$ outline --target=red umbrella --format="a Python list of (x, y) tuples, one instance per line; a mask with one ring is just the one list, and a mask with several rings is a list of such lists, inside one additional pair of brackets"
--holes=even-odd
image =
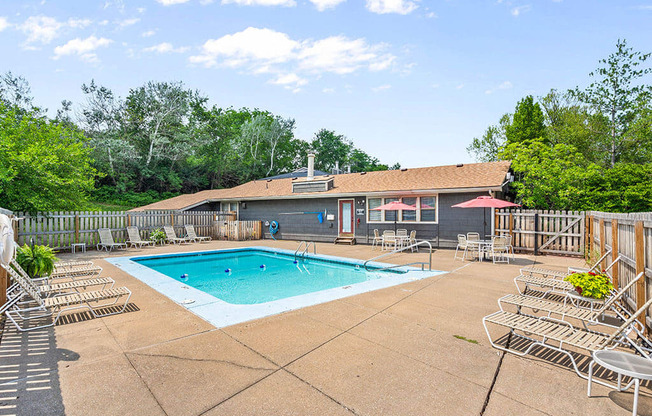
[[(520, 205), (488, 196), (480, 196), (474, 199), (463, 202), (458, 204), (452, 205), (452, 207), (463, 208), (499, 208), (516, 207)], [(483, 209), (483, 238), (486, 238), (486, 210)]]
[[(402, 210), (418, 210), (415, 206), (405, 204), (399, 201), (393, 201), (388, 203), (372, 209), (371, 210), (391, 211)], [(395, 219), (394, 223), (396, 232), (396, 228), (397, 220)]]

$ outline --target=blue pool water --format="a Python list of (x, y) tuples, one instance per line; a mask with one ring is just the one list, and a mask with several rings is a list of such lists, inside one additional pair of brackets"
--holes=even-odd
[(177, 281), (211, 295), (230, 304), (253, 305), (320, 291), (387, 277), (406, 274), (397, 270), (366, 271), (361, 265), (349, 262), (312, 258), (301, 259), (295, 264), (293, 255), (256, 249), (242, 249), (229, 251), (194, 253), (166, 256), (132, 258), (134, 262), (152, 269)]

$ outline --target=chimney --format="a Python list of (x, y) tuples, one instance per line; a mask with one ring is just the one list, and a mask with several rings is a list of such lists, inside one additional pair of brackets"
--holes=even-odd
[(315, 155), (313, 152), (309, 152), (308, 155), (307, 177), (307, 180), (312, 180), (314, 177), (314, 163)]

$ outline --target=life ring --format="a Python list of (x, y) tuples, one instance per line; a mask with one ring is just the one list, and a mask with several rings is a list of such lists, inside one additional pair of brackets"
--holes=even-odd
[(275, 235), (279, 230), (279, 223), (276, 221), (271, 221), (269, 228), (270, 233), (273, 239), (275, 240), (274, 234)]

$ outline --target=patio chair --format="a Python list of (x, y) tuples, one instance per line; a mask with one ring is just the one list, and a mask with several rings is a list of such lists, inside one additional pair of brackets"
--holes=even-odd
[(467, 241), (476, 241), (480, 240), (480, 234), (477, 232), (468, 232), (466, 236), (467, 237)]
[(468, 247), (466, 235), (462, 234), (458, 234), (457, 237), (458, 242), (455, 253), (454, 260), (457, 260), (458, 250), (462, 249), (463, 250), (463, 254), (462, 259), (464, 262)]
[[(646, 311), (652, 304), (652, 297), (639, 309), (617, 328), (612, 328), (611, 334), (585, 329), (577, 328), (567, 322), (556, 320), (547, 316), (539, 317), (502, 311), (495, 312), (483, 318), (483, 325), (489, 341), (494, 348), (520, 356), (525, 356), (534, 348), (538, 346), (562, 353), (568, 357), (576, 373), (585, 380), (589, 378), (580, 372), (572, 350), (568, 350), (569, 346), (592, 353), (596, 351), (614, 349), (618, 347), (625, 347), (632, 348), (645, 357), (649, 357), (648, 353), (634, 340), (628, 336), (634, 331), (634, 324), (637, 318)], [(511, 341), (505, 346), (495, 343), (486, 324), (492, 324), (510, 329)], [(512, 346), (525, 346), (519, 339), (531, 344), (523, 351)], [(615, 387), (601, 380), (594, 380), (599, 383), (609, 387)]]
[(185, 238), (177, 237), (173, 227), (168, 225), (167, 225), (165, 226), (164, 227), (164, 231), (166, 235), (166, 240), (168, 243), (177, 244), (187, 244), (189, 243), (189, 239), (184, 237)]
[(98, 231), (100, 241), (97, 245), (97, 250), (107, 249), (105, 251), (112, 251), (113, 248), (122, 249), (127, 249), (127, 244), (123, 243), (115, 243), (110, 229), (108, 228), (99, 228)]
[(129, 239), (125, 242), (132, 247), (136, 247), (141, 248), (145, 245), (146, 246), (154, 246), (155, 242), (151, 240), (142, 240), (140, 234), (138, 227), (134, 226), (128, 226), (127, 231)]
[(608, 249), (604, 255), (600, 257), (596, 263), (590, 268), (569, 267), (567, 272), (560, 271), (541, 268), (535, 267), (526, 267), (521, 269), (521, 274), (525, 275), (528, 274), (530, 275), (535, 274), (540, 275), (544, 277), (553, 277), (562, 278), (574, 272), (587, 272), (597, 270), (604, 259), (605, 260), (610, 253), (611, 253), (611, 249)]
[(382, 237), (381, 237), (378, 229), (374, 229), (374, 236), (372, 242), (372, 250), (380, 244), (382, 247), (383, 239)]
[(382, 239), (382, 249), (385, 250), (389, 245), (393, 245), (395, 250), (397, 247), (397, 241), (395, 232), (392, 230), (386, 230), (383, 232)]
[(419, 249), (419, 246), (413, 246), (417, 243), (416, 236), (416, 232), (415, 230), (411, 230), (409, 235), (408, 246), (411, 246), (411, 250), (413, 253), (416, 249), (417, 253)]
[[(536, 286), (547, 290), (543, 294), (544, 296), (549, 293), (560, 293), (565, 294), (566, 292), (574, 290), (574, 286), (568, 282), (564, 281), (563, 279), (574, 272), (568, 273), (548, 270), (545, 275), (538, 276), (533, 274), (524, 274), (523, 271), (528, 269), (527, 268), (521, 269), (521, 274), (514, 279), (514, 281), (520, 294), (525, 294), (531, 286)], [(609, 264), (605, 270), (608, 271), (620, 261), (621, 256), (618, 256), (613, 262)], [(519, 286), (519, 283), (522, 283), (526, 286), (522, 292)], [(544, 277), (546, 276), (555, 276), (553, 277)], [(611, 276), (607, 272), (607, 276)]]
[(186, 231), (187, 236), (186, 238), (190, 240), (188, 241), (195, 242), (206, 242), (211, 241), (211, 237), (209, 236), (198, 236), (195, 231), (194, 227), (195, 226), (191, 224), (187, 224), (184, 226)]
[(506, 242), (508, 253), (512, 252), (511, 253), (512, 260), (513, 259), (515, 259), (514, 248), (512, 244), (513, 239), (513, 235), (509, 234), (502, 236), (506, 238)]
[(493, 262), (494, 264), (498, 262), (504, 262), (509, 263), (508, 249), (506, 237), (493, 237), (492, 240), (491, 249), (490, 247)]
[[(85, 292), (79, 292), (45, 298), (41, 296), (41, 291), (29, 278), (22, 268), (13, 259), (8, 265), (2, 264), (13, 281), (20, 287), (21, 293), (10, 300), (12, 305), (6, 308), (2, 307), (3, 311), (7, 317), (16, 327), (20, 331), (30, 331), (47, 327), (53, 326), (57, 323), (63, 312), (80, 309), (88, 309), (91, 314), (97, 318), (121, 313), (126, 309), (132, 292), (125, 287), (115, 288), (105, 290)], [(33, 319), (45, 318), (51, 316), (55, 317), (50, 323), (27, 328), (20, 324)], [(114, 305), (126, 295), (126, 299), (122, 308), (116, 310), (112, 308), (103, 313), (98, 309)], [(37, 305), (29, 307), (19, 307), (19, 300), (24, 296), (30, 298)], [(97, 305), (100, 301), (113, 299), (112, 303)]]

